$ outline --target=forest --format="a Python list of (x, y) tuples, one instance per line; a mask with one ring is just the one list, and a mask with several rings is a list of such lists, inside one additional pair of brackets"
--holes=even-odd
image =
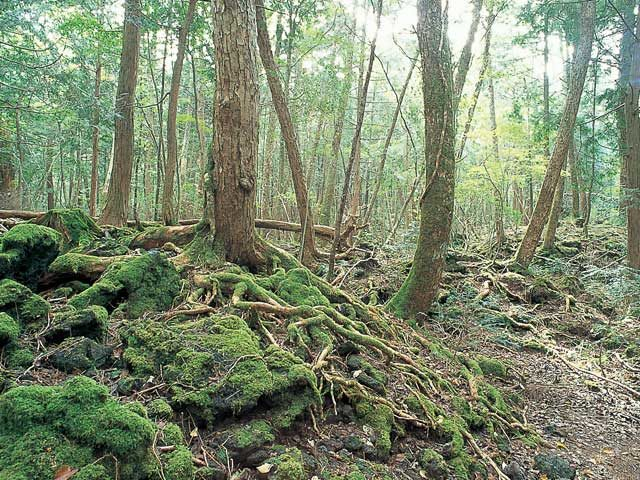
[(640, 0), (0, 0), (0, 480), (592, 480), (640, 480), (640, 83)]

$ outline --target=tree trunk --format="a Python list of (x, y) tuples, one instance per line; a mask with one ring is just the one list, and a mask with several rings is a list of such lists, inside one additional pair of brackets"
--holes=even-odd
[[(494, 220), (495, 232), (496, 248), (500, 249), (504, 243), (505, 239), (504, 222), (504, 201), (501, 183), (497, 184), (495, 180), (491, 180), (492, 185), (494, 192)], [(492, 145), (494, 161), (500, 165), (500, 160), (495, 103), (495, 95), (493, 73), (490, 71), (488, 82), (488, 89), (490, 105), (490, 117), (492, 137)], [(491, 69), (490, 64), (490, 60), (488, 60), (489, 70)]]
[(262, 0), (256, 0), (256, 13), (257, 35), (259, 51), (266, 74), (274, 107), (276, 111), (285, 145), (291, 171), (300, 222), (303, 227), (300, 259), (305, 264), (309, 264), (314, 261), (316, 252), (313, 229), (314, 225), (313, 217), (309, 203), (308, 193), (297, 135), (292, 120), (286, 97), (278, 76), (279, 69), (275, 61), (271, 47)]
[(91, 216), (96, 216), (98, 183), (98, 171), (99, 143), (100, 129), (99, 125), (100, 121), (100, 110), (99, 106), (102, 66), (99, 58), (96, 64), (95, 75), (93, 107), (92, 118), (92, 149), (91, 172), (91, 181), (89, 205), (89, 211)]
[(382, 6), (382, 0), (378, 0), (376, 12), (376, 25), (375, 32), (370, 45), (370, 52), (366, 74), (362, 86), (362, 94), (359, 99), (355, 129), (351, 149), (344, 180), (341, 198), (335, 223), (335, 236), (329, 256), (327, 279), (332, 280), (334, 272), (335, 257), (341, 238), (341, 231), (342, 221), (345, 211), (348, 195), (351, 175), (358, 151), (365, 111), (368, 90), (375, 58), (375, 53), (377, 38), (380, 26), (380, 21)]
[(189, 0), (188, 6), (183, 25), (180, 29), (178, 39), (176, 58), (174, 63), (169, 96), (169, 101), (167, 117), (167, 153), (163, 188), (162, 211), (162, 220), (165, 225), (175, 225), (178, 221), (174, 193), (174, 181), (178, 160), (177, 130), (176, 121), (179, 98), (180, 85), (187, 39), (190, 27), (195, 11), (197, 0)]
[(443, 24), (442, 0), (418, 0), (418, 15), (417, 32), (422, 61), (422, 84), (425, 124), (425, 142), (426, 184), (420, 203), (421, 218), (417, 245), (411, 269), (401, 288), (389, 302), (388, 307), (400, 317), (413, 318), (427, 313), (437, 293), (443, 270), (453, 217), (455, 173), (455, 115), (453, 107), (453, 93), (451, 59), (446, 28)]
[(627, 183), (625, 193), (627, 216), (627, 227), (628, 231), (627, 244), (628, 251), (627, 260), (629, 267), (637, 270), (640, 269), (640, 115), (639, 111), (640, 85), (640, 41), (638, 37), (640, 33), (640, 11), (636, 20), (636, 29), (631, 66), (625, 101), (625, 116), (627, 148)]
[(571, 188), (572, 198), (572, 215), (575, 221), (580, 215), (580, 184), (578, 168), (578, 159), (576, 155), (575, 142), (572, 137), (569, 148), (567, 160), (567, 164), (570, 171)]
[(560, 123), (554, 149), (548, 165), (535, 208), (523, 239), (516, 255), (516, 262), (524, 267), (528, 267), (533, 257), (551, 209), (554, 194), (569, 147), (584, 85), (587, 69), (589, 64), (594, 32), (595, 8), (595, 0), (588, 0), (582, 3), (580, 36), (574, 56), (573, 64), (566, 102)]
[(465, 44), (461, 52), (455, 76), (453, 97), (454, 107), (454, 112), (457, 111), (458, 106), (463, 90), (467, 75), (471, 62), (473, 45), (480, 21), (483, 0), (473, 0), (473, 7), (472, 18)]
[(561, 172), (561, 174), (557, 184), (549, 217), (543, 241), (543, 250), (548, 251), (552, 251), (554, 247), (556, 233), (560, 217), (562, 213), (565, 179)]
[(134, 110), (140, 40), (140, 27), (141, 17), (140, 0), (126, 0), (125, 7), (123, 42), (116, 99), (115, 134), (113, 157), (113, 170), (110, 181), (105, 207), (100, 218), (100, 223), (121, 226), (126, 224), (128, 213), (133, 160), (134, 134)]
[(0, 204), (2, 208), (11, 209), (20, 209), (20, 202), (16, 169), (11, 158), (10, 142), (5, 132), (0, 130)]
[(257, 66), (255, 5), (252, 0), (216, 0), (213, 5), (213, 23), (216, 75), (216, 105), (214, 119), (213, 154), (209, 164), (209, 176), (211, 181), (207, 183), (207, 198), (213, 199), (213, 210), (205, 208), (206, 219), (211, 227), (215, 226), (213, 233), (215, 246), (222, 249), (224, 257), (231, 262), (255, 268), (264, 261), (258, 251), (258, 239), (254, 228), (256, 193), (256, 176), (258, 149), (259, 95)]

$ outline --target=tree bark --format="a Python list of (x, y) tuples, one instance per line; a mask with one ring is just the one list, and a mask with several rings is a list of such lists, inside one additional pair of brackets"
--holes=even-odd
[(113, 170), (110, 181), (105, 207), (100, 218), (100, 223), (121, 226), (126, 224), (128, 214), (133, 161), (134, 133), (134, 111), (140, 41), (140, 29), (141, 15), (140, 0), (126, 0), (125, 7), (123, 42), (116, 99), (115, 134), (113, 157)]
[(420, 212), (421, 216), (418, 241), (411, 269), (401, 288), (389, 302), (388, 308), (402, 318), (413, 318), (427, 313), (437, 293), (443, 270), (453, 217), (455, 174), (455, 113), (453, 107), (453, 88), (451, 58), (446, 29), (444, 25), (441, 0), (418, 0), (418, 14), (417, 33), (422, 62), (422, 84), (425, 124), (425, 143), (426, 185), (420, 201)]
[(207, 185), (207, 197), (213, 200), (213, 209), (205, 208), (206, 219), (211, 227), (215, 227), (213, 233), (214, 245), (222, 249), (223, 254), (227, 261), (255, 268), (264, 262), (258, 250), (258, 239), (254, 228), (256, 193), (256, 176), (258, 149), (259, 95), (257, 65), (257, 36), (255, 6), (252, 0), (216, 0), (213, 5), (213, 25), (217, 82), (216, 89), (216, 105), (214, 119), (213, 154), (209, 166), (209, 181)]
[(267, 78), (272, 99), (278, 118), (291, 171), (297, 206), (301, 225), (303, 225), (300, 260), (307, 265), (315, 261), (316, 251), (313, 229), (314, 225), (313, 216), (311, 210), (297, 135), (292, 120), (286, 97), (278, 76), (279, 70), (274, 58), (271, 48), (264, 9), (262, 0), (256, 0), (256, 16), (258, 47)]
[(177, 113), (179, 98), (180, 83), (181, 79), (186, 46), (189, 31), (195, 11), (197, 0), (189, 0), (189, 2), (183, 24), (180, 29), (178, 39), (176, 58), (174, 63), (169, 96), (169, 102), (167, 116), (167, 153), (163, 189), (162, 212), (162, 220), (165, 225), (174, 225), (178, 221), (174, 193), (174, 181), (178, 160), (177, 149), (178, 151), (177, 138)]
[[(494, 192), (494, 221), (496, 246), (499, 250), (504, 243), (505, 239), (504, 220), (504, 199), (501, 184), (496, 184), (494, 180), (491, 181)], [(492, 146), (494, 161), (500, 165), (500, 158), (498, 137), (497, 130), (497, 122), (495, 104), (495, 95), (493, 73), (489, 71), (488, 88), (490, 107), (490, 121), (492, 137)], [(491, 69), (490, 64), (491, 60), (488, 60), (489, 70)]]
[(516, 262), (524, 267), (528, 267), (532, 260), (541, 235), (548, 218), (551, 209), (554, 194), (569, 147), (584, 85), (587, 69), (589, 64), (594, 33), (595, 13), (595, 0), (588, 0), (582, 3), (580, 37), (575, 51), (567, 98), (561, 119), (555, 144), (545, 175), (535, 208), (525, 234), (516, 255)]
[(480, 21), (483, 0), (473, 0), (473, 6), (472, 19), (464, 46), (459, 59), (455, 75), (453, 99), (454, 111), (457, 111), (458, 106), (463, 90), (467, 75), (471, 62), (473, 45)]
[(95, 75), (94, 92), (92, 118), (92, 149), (90, 194), (89, 203), (89, 211), (91, 216), (96, 216), (98, 184), (98, 170), (100, 129), (99, 125), (100, 121), (100, 110), (99, 105), (101, 82), (102, 65), (99, 58), (96, 63)]
[(20, 203), (17, 176), (16, 170), (11, 158), (9, 139), (6, 136), (5, 132), (0, 131), (0, 205), (8, 209), (20, 209)]
[(629, 267), (637, 270), (640, 269), (640, 115), (639, 111), (640, 85), (640, 41), (638, 37), (640, 33), (640, 11), (636, 20), (636, 28), (630, 72), (625, 99), (625, 116), (627, 148), (627, 183), (624, 194), (627, 217), (627, 227), (628, 231), (627, 244), (628, 253), (627, 260)]

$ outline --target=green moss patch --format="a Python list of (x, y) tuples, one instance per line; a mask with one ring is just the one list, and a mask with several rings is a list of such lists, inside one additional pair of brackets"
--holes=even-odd
[(245, 321), (235, 316), (211, 316), (190, 321), (162, 323), (150, 320), (137, 320), (128, 324), (121, 332), (125, 348), (123, 357), (134, 375), (141, 376), (163, 374), (164, 381), (171, 384), (171, 401), (177, 408), (189, 410), (196, 417), (211, 422), (220, 414), (238, 414), (253, 409), (261, 402), (278, 412), (278, 422), (285, 427), (310, 405), (318, 401), (315, 376), (308, 366), (295, 356), (275, 346), (264, 348)]
[(81, 336), (97, 340), (103, 338), (106, 333), (108, 324), (108, 312), (103, 306), (92, 305), (86, 308), (77, 310), (72, 306), (55, 314), (50, 328), (44, 333), (44, 337), (51, 343), (58, 343), (68, 337), (77, 336)]
[(81, 246), (86, 246), (98, 237), (102, 236), (102, 232), (100, 228), (90, 216), (80, 209), (51, 209), (33, 222), (37, 224), (52, 228), (61, 234), (66, 248)]
[(11, 279), (0, 280), (0, 312), (6, 313), (18, 321), (22, 328), (36, 328), (42, 325), (46, 321), (50, 308), (49, 303), (40, 296), (35, 294), (27, 287)]
[(69, 303), (78, 309), (85, 308), (91, 305), (97, 305), (112, 309), (125, 301), (127, 302), (125, 309), (127, 314), (131, 317), (138, 317), (148, 311), (161, 311), (170, 308), (180, 289), (181, 279), (175, 268), (164, 255), (157, 253), (149, 253), (110, 265), (100, 279), (90, 287), (72, 298)]
[(61, 237), (59, 233), (50, 228), (38, 225), (26, 223), (22, 223), (15, 226), (0, 238), (0, 278), (12, 278), (30, 287), (35, 287), (42, 274), (46, 272), (49, 265), (60, 253), (61, 243)]
[[(0, 397), (0, 479), (52, 479), (56, 470), (65, 464), (79, 470), (75, 478), (102, 478), (107, 471), (112, 479), (115, 475), (117, 466), (119, 478), (125, 480), (146, 479), (153, 464), (152, 444), (155, 433), (154, 424), (111, 398), (106, 388), (85, 377), (75, 377), (61, 386), (48, 387), (40, 386), (15, 387)], [(101, 459), (98, 466), (92, 465), (97, 459)]]

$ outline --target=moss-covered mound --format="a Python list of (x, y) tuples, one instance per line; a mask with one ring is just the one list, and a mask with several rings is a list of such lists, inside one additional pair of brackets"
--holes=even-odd
[(80, 209), (52, 209), (47, 212), (38, 218), (34, 220), (34, 223), (52, 228), (61, 234), (66, 248), (71, 248), (79, 246), (85, 246), (89, 244), (98, 237), (102, 236), (102, 232), (100, 228), (90, 216)]
[(50, 309), (48, 302), (38, 295), (33, 293), (29, 288), (11, 279), (0, 280), (0, 312), (6, 313), (19, 323), (22, 328), (36, 328), (45, 322)]
[(197, 418), (212, 423), (217, 416), (244, 413), (261, 405), (277, 412), (277, 421), (280, 426), (286, 426), (307, 407), (319, 401), (315, 376), (308, 366), (295, 356), (273, 345), (263, 349), (258, 338), (241, 318), (232, 315), (203, 317), (196, 320), (163, 322), (151, 320), (130, 322), (129, 326), (120, 332), (125, 345), (124, 358), (134, 375), (145, 377), (162, 373), (164, 381), (171, 384), (170, 401), (179, 409), (186, 409)]
[(134, 480), (138, 479), (157, 478), (154, 474), (157, 467), (151, 448), (155, 433), (154, 424), (131, 409), (122, 405), (110, 396), (106, 388), (85, 377), (75, 377), (59, 387), (33, 386), (13, 388), (0, 397), (0, 479), (15, 480), (52, 479), (59, 468), (66, 466), (79, 470), (75, 477), (96, 479), (117, 478)]
[(106, 333), (108, 322), (108, 312), (103, 306), (93, 305), (86, 308), (78, 310), (71, 306), (63, 310), (56, 313), (50, 327), (44, 332), (43, 336), (51, 343), (57, 343), (68, 337), (75, 336), (82, 336), (94, 339), (101, 339)]
[(17, 225), (0, 237), (0, 278), (12, 278), (31, 287), (35, 286), (42, 274), (46, 272), (49, 265), (60, 253), (61, 243), (61, 237), (59, 233), (48, 227), (26, 223), (22, 223)]
[(90, 287), (72, 298), (68, 304), (80, 310), (94, 304), (112, 310), (125, 302), (123, 308), (128, 316), (132, 318), (141, 316), (144, 312), (165, 310), (169, 308), (180, 291), (181, 283), (180, 277), (175, 268), (164, 255), (157, 253), (151, 253), (130, 258), (110, 265), (98, 281)]

